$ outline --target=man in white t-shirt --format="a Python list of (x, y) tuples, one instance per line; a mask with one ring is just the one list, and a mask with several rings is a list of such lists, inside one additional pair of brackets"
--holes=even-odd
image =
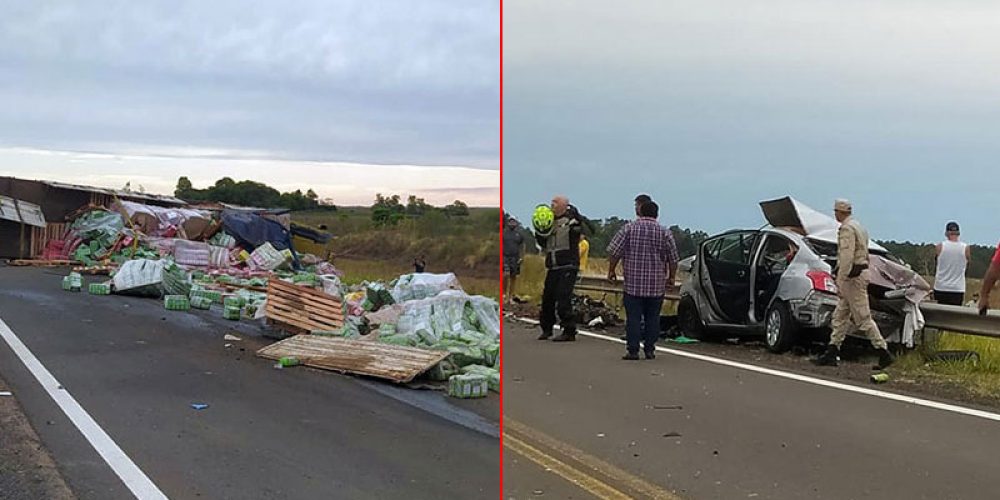
[(959, 306), (963, 305), (966, 288), (966, 269), (971, 256), (971, 250), (967, 243), (959, 241), (960, 229), (957, 222), (949, 222), (946, 226), (946, 240), (936, 246), (937, 260), (937, 267), (934, 285), (934, 297), (937, 302), (943, 304)]

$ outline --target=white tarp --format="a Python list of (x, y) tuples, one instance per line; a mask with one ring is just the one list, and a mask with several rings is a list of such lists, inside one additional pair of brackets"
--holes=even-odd
[(211, 216), (206, 212), (191, 209), (162, 207), (127, 201), (119, 201), (122, 211), (145, 233), (151, 236), (161, 236), (172, 227), (182, 229), (186, 238), (198, 238), (208, 227), (211, 222)]

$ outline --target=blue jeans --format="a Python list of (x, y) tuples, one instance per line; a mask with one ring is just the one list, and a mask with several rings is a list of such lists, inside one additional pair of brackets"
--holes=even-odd
[(653, 351), (660, 334), (660, 314), (663, 301), (663, 297), (641, 297), (625, 294), (623, 303), (626, 311), (626, 339), (628, 352), (637, 354), (642, 340), (645, 352)]

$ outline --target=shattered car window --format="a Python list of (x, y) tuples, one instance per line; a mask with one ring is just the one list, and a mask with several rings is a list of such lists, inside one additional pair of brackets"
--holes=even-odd
[(712, 259), (732, 263), (745, 264), (749, 263), (752, 251), (758, 234), (752, 233), (732, 233), (734, 234), (723, 235), (716, 240), (708, 243), (706, 247), (706, 256)]

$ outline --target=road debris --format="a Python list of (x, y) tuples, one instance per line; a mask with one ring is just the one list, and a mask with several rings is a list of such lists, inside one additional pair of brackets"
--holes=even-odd
[(489, 389), (488, 383), (485, 376), (473, 373), (452, 375), (448, 380), (448, 395), (452, 397), (464, 399), (482, 398), (487, 396)]
[(279, 361), (284, 358), (295, 358), (304, 365), (309, 367), (388, 379), (400, 383), (409, 382), (418, 375), (427, 371), (449, 356), (448, 352), (436, 351), (386, 344), (364, 340), (359, 340), (313, 335), (297, 335), (260, 349), (256, 354), (261, 357)]
[(697, 339), (690, 338), (683, 335), (667, 340), (671, 342), (679, 344), (693, 344), (701, 342)]
[[(386, 282), (370, 281), (348, 286), (332, 263), (314, 255), (296, 253), (287, 226), (252, 211), (226, 208), (216, 211), (183, 208), (171, 209), (115, 200), (105, 207), (86, 205), (68, 217), (63, 236), (46, 240), (38, 265), (72, 264), (80, 267), (63, 278), (63, 289), (79, 292), (85, 288), (92, 295), (130, 295), (162, 299), (165, 310), (195, 314), (213, 313), (232, 321), (253, 319), (293, 336), (260, 350), (258, 356), (276, 360), (292, 356), (306, 366), (408, 382), (420, 374), (443, 387), (455, 379), (469, 387), (469, 380), (475, 381), (474, 396), (484, 384), (488, 391), (499, 392), (499, 306), (494, 299), (466, 294), (455, 274), (411, 273)], [(225, 333), (224, 346), (229, 349), (243, 338)], [(86, 284), (83, 273), (108, 275)], [(165, 314), (160, 321), (169, 321), (173, 316)], [(454, 393), (467, 398), (465, 389)]]
[(197, 410), (202, 410), (206, 409), (210, 406), (209, 405), (204, 403), (193, 403), (190, 405), (192, 409)]
[(11, 393), (13, 392), (6, 391), (0, 391), (0, 397), (6, 397), (14, 395)]

